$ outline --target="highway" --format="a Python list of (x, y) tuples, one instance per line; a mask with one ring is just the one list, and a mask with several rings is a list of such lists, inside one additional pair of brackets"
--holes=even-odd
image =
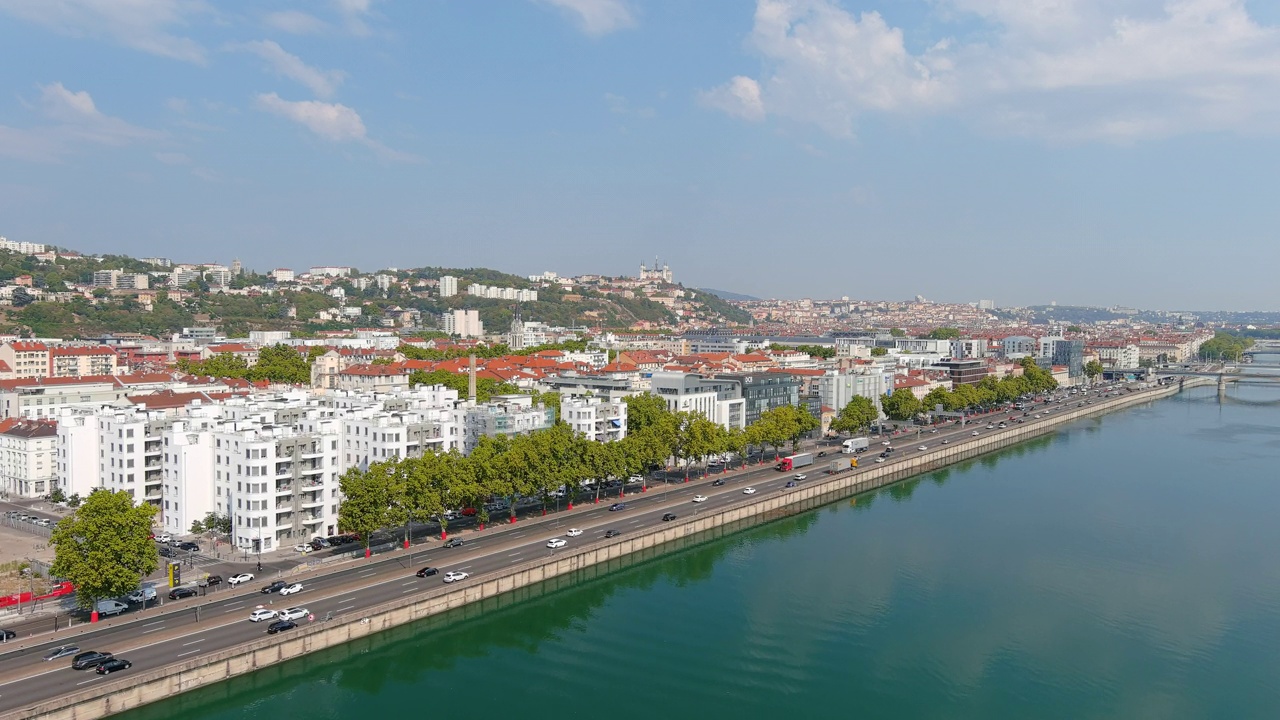
[[(259, 606), (280, 610), (296, 606), (305, 607), (321, 623), (329, 612), (335, 618), (359, 617), (365, 609), (405, 596), (446, 589), (441, 577), (450, 570), (470, 573), (463, 584), (518, 563), (573, 550), (577, 546), (604, 539), (605, 531), (616, 530), (624, 536), (662, 523), (663, 513), (704, 514), (780, 491), (795, 473), (778, 472), (768, 465), (754, 469), (715, 475), (726, 484), (712, 487), (712, 477), (675, 485), (665, 491), (626, 496), (624, 511), (610, 512), (608, 503), (581, 505), (571, 512), (527, 520), (500, 532), (466, 533), (464, 546), (453, 548), (433, 546), (384, 554), (328, 574), (298, 578), (305, 590), (289, 597), (259, 593), (266, 579), (212, 592), (207, 597), (165, 602), (163, 606), (133, 611), (79, 634), (63, 630), (46, 641), (0, 653), (0, 713), (14, 710), (96, 683), (128, 683), (130, 675), (233, 647), (264, 636), (268, 622), (250, 623), (247, 616)], [(981, 434), (1000, 432), (984, 426), (1023, 413), (1008, 411), (983, 416), (962, 427), (949, 424), (937, 432), (905, 433), (893, 441), (901, 446), (886, 463), (919, 453), (915, 445), (935, 446), (945, 439), (952, 442), (968, 438), (976, 427)], [(132, 668), (109, 676), (70, 669), (71, 657), (45, 662), (41, 659), (51, 648), (71, 643), (83, 650), (109, 651), (134, 663)], [(801, 485), (814, 483), (825, 477), (826, 461), (841, 457), (838, 444), (814, 465), (798, 469), (809, 476)], [(875, 456), (882, 447), (874, 443), (860, 456), (861, 472), (876, 465)], [(413, 573), (427, 564), (439, 569), (440, 575), (418, 579)], [(547, 547), (548, 538), (566, 538), (568, 545), (555, 551)], [(1073, 396), (1053, 409), (1075, 408), (1083, 398)], [(572, 526), (584, 531), (580, 537), (568, 537), (565, 533)], [(1025, 419), (1029, 423), (1045, 406), (1036, 406)], [(709, 497), (704, 503), (691, 502), (697, 493)], [(748, 485), (758, 490), (754, 496), (742, 493)]]

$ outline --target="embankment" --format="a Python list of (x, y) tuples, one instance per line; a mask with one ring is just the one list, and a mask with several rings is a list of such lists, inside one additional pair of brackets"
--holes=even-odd
[(167, 667), (130, 676), (123, 682), (91, 687), (4, 715), (4, 719), (94, 720), (291, 660), (327, 648), (363, 640), (375, 634), (461, 608), (482, 612), (545, 594), (659, 555), (709, 541), (749, 527), (808, 510), (1055, 431), (1058, 427), (1079, 419), (1142, 404), (1178, 393), (1180, 386), (1173, 385), (1067, 410), (1041, 420), (939, 446), (903, 459), (819, 479), (798, 488), (768, 495), (718, 512), (690, 516), (621, 538), (589, 544), (560, 555), (513, 566), (499, 575), (467, 583), (460, 587), (444, 586), (421, 595), (389, 602), (356, 615), (302, 626), (282, 636), (264, 638), (245, 645), (175, 663)]

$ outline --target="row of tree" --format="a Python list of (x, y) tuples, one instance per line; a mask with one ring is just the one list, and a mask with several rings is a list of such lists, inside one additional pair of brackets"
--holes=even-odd
[(481, 524), (490, 520), (486, 504), (501, 498), (513, 522), (517, 502), (525, 497), (539, 499), (544, 507), (562, 492), (571, 502), (585, 491), (599, 500), (608, 479), (642, 475), (673, 460), (682, 465), (687, 478), (690, 465), (724, 453), (746, 454), (753, 448), (795, 446), (801, 437), (819, 427), (819, 421), (804, 408), (781, 407), (766, 412), (747, 428), (729, 430), (699, 414), (668, 411), (664, 399), (647, 393), (627, 399), (628, 434), (620, 441), (604, 443), (589, 440), (561, 424), (525, 435), (482, 437), (469, 456), (455, 451), (410, 458), (399, 458), (348, 470), (339, 481), (345, 499), (339, 508), (340, 527), (359, 534), (367, 546), (372, 532), (386, 527), (404, 527), (406, 543), (411, 522), (436, 517), (447, 534), (446, 510), (473, 507)]
[(1242, 353), (1255, 343), (1252, 339), (1235, 335), (1227, 332), (1217, 331), (1214, 337), (1202, 344), (1199, 350), (1199, 356), (1204, 359), (1217, 361), (1228, 360), (1239, 361)]
[(312, 347), (304, 357), (296, 348), (282, 344), (264, 347), (259, 352), (257, 362), (251, 367), (243, 357), (230, 353), (221, 353), (202, 361), (179, 360), (177, 364), (180, 370), (196, 375), (224, 378), (240, 378), (252, 381), (266, 380), (277, 383), (298, 384), (309, 384), (311, 380), (310, 367), (315, 358), (328, 350), (323, 347)]
[(908, 388), (900, 388), (882, 400), (882, 407), (886, 416), (897, 421), (911, 420), (923, 412), (931, 412), (940, 404), (946, 412), (957, 412), (1011, 402), (1025, 395), (1054, 389), (1058, 385), (1051, 372), (1038, 366), (1032, 358), (1027, 357), (1021, 360), (1022, 375), (1015, 376), (1011, 375), (998, 380), (990, 375), (975, 385), (960, 384), (951, 390), (941, 387), (934, 388), (920, 400)]

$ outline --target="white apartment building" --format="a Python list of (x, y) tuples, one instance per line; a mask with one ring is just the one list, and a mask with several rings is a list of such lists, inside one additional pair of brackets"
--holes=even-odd
[(78, 495), (83, 498), (95, 489), (101, 487), (99, 480), (99, 439), (96, 415), (93, 411), (64, 408), (58, 415), (54, 482), (67, 496)]
[(8, 365), (16, 378), (35, 378), (49, 376), (49, 347), (43, 343), (26, 341), (14, 341), (0, 344), (0, 360)]
[(292, 269), (278, 268), (269, 272), (268, 275), (276, 282), (278, 283), (295, 282), (295, 273)]
[(0, 250), (5, 250), (25, 255), (37, 254), (46, 252), (46, 246), (43, 244), (26, 242), (12, 241), (0, 236)]
[(652, 372), (650, 389), (652, 393), (664, 399), (671, 412), (696, 412), (728, 429), (746, 427), (746, 402), (742, 395), (741, 385), (735, 380), (722, 378), (708, 378), (694, 373), (672, 372)]
[(92, 346), (54, 346), (49, 349), (49, 376), (56, 378), (75, 378), (87, 376), (114, 376), (120, 372), (119, 358), (115, 351), (104, 345)]
[(440, 276), (439, 283), (439, 293), (440, 297), (450, 297), (458, 295), (458, 278), (453, 276)]
[(452, 422), (461, 428), (462, 452), (467, 455), (473, 450), (482, 436), (519, 435), (551, 427), (555, 421), (555, 411), (540, 404), (535, 405), (530, 395), (500, 395), (494, 397), (492, 402), (477, 406), (462, 406), (452, 411)]
[(175, 421), (163, 431), (163, 476), (161, 512), (158, 517), (159, 524), (164, 530), (173, 534), (187, 534), (196, 520), (203, 521), (210, 512), (226, 513), (219, 509), (215, 500), (214, 463), (214, 441), (209, 418), (186, 418)]
[(58, 431), (54, 422), (9, 421), (0, 430), (0, 489), (7, 498), (37, 498), (52, 492)]
[(443, 313), (441, 320), (441, 329), (448, 334), (464, 338), (479, 338), (484, 336), (484, 329), (477, 310), (465, 309), (458, 309)]
[(1087, 349), (1096, 352), (1101, 363), (1109, 369), (1127, 369), (1138, 368), (1141, 355), (1138, 345), (1130, 343), (1098, 343), (1088, 345)]
[(880, 399), (887, 393), (892, 391), (892, 373), (885, 374), (883, 367), (871, 366), (854, 370), (839, 372), (833, 371), (814, 379), (814, 385), (822, 405), (832, 408), (837, 413), (843, 410), (853, 398), (859, 396), (871, 399), (880, 409)]
[(626, 436), (627, 424), (627, 407), (625, 402), (621, 400), (610, 401), (595, 397), (578, 396), (562, 398), (560, 408), (561, 418), (575, 433), (593, 441), (602, 442), (610, 442), (620, 440)]

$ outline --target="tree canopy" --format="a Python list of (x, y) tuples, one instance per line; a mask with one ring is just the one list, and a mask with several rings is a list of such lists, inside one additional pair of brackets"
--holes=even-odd
[(53, 529), (50, 540), (56, 551), (51, 573), (72, 582), (77, 589), (76, 602), (82, 608), (91, 609), (98, 600), (122, 596), (137, 588), (142, 578), (156, 570), (159, 565), (157, 548), (150, 538), (155, 507), (146, 503), (134, 506), (132, 495), (123, 491), (100, 490), (89, 495), (73, 513), (59, 522)]
[(856, 396), (842, 409), (840, 413), (830, 424), (830, 431), (841, 433), (856, 433), (864, 431), (872, 425), (878, 419), (879, 413), (873, 400), (862, 396)]

